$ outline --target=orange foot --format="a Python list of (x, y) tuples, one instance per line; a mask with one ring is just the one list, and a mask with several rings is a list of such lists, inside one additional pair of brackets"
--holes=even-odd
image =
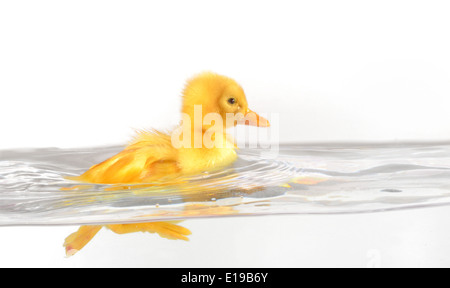
[[(178, 239), (187, 241), (189, 240), (186, 236), (191, 234), (190, 230), (181, 226), (174, 224), (178, 221), (174, 221), (170, 222), (154, 222), (142, 223), (120, 224), (116, 224), (106, 225), (105, 227), (118, 234), (141, 232), (157, 233), (162, 237), (174, 240), (178, 240)], [(73, 255), (83, 248), (96, 234), (103, 226), (99, 225), (84, 225), (79, 228), (78, 231), (73, 233), (66, 238), (63, 245), (65, 248), (67, 258), (68, 257)]]
[(65, 248), (67, 258), (68, 257), (73, 255), (83, 248), (96, 234), (102, 227), (98, 225), (92, 225), (88, 226), (86, 225), (80, 227), (77, 232), (75, 232), (66, 237), (65, 241), (63, 245)]

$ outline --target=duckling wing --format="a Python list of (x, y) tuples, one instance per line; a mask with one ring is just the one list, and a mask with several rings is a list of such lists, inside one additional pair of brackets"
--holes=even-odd
[(114, 184), (123, 183), (148, 183), (159, 179), (166, 176), (176, 175), (179, 171), (177, 163), (177, 151), (171, 144), (170, 135), (154, 130), (150, 131), (141, 132), (131, 144), (118, 154), (98, 164), (93, 166), (81, 176), (71, 178), (71, 179), (91, 183)]

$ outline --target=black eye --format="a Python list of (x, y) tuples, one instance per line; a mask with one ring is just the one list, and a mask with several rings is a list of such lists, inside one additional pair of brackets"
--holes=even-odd
[(234, 98), (229, 98), (228, 101), (228, 103), (233, 104), (237, 103), (236, 102), (236, 99)]

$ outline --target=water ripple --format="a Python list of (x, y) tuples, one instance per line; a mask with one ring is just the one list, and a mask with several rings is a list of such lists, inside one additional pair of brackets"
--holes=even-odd
[(180, 179), (176, 184), (166, 185), (151, 183), (135, 185), (100, 185), (82, 184), (67, 180), (65, 176), (78, 175), (94, 164), (104, 160), (120, 151), (122, 147), (104, 147), (80, 149), (58, 149), (54, 148), (0, 151), (0, 225), (51, 225), (136, 222), (225, 216), (280, 214), (355, 213), (450, 204), (450, 143), (434, 144), (372, 145), (365, 144), (305, 145), (296, 144), (280, 145), (278, 153), (269, 153), (263, 149), (239, 149), (239, 160), (232, 167)]

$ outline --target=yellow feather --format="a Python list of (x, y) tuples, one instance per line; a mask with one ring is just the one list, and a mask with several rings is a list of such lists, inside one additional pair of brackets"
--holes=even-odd
[[(234, 121), (230, 124), (223, 120), (223, 130), (213, 136), (223, 136), (222, 147), (207, 148), (203, 145), (199, 148), (189, 147), (175, 148), (172, 144), (171, 133), (154, 130), (140, 130), (124, 150), (108, 159), (93, 166), (80, 176), (67, 178), (82, 182), (108, 184), (121, 184), (152, 183), (174, 179), (181, 175), (187, 175), (218, 168), (232, 164), (237, 159), (236, 146), (228, 135), (224, 132), (228, 125), (237, 125)], [(182, 112), (194, 120), (195, 105), (201, 105), (203, 116), (209, 113), (217, 113), (224, 119), (228, 113), (249, 113), (248, 105), (243, 89), (233, 79), (210, 72), (204, 72), (188, 80), (183, 91), (183, 99)], [(180, 226), (166, 222), (153, 222), (151, 223), (125, 224), (115, 224), (107, 225), (108, 228), (117, 233), (128, 233), (140, 231), (147, 232), (155, 232), (165, 238), (187, 240), (190, 231)], [(99, 230), (102, 226), (82, 226), (78, 231), (67, 237), (64, 244), (68, 255), (82, 249)], [(188, 131), (204, 134), (210, 128), (215, 126), (202, 125), (198, 128), (197, 123), (191, 127), (188, 127)]]

